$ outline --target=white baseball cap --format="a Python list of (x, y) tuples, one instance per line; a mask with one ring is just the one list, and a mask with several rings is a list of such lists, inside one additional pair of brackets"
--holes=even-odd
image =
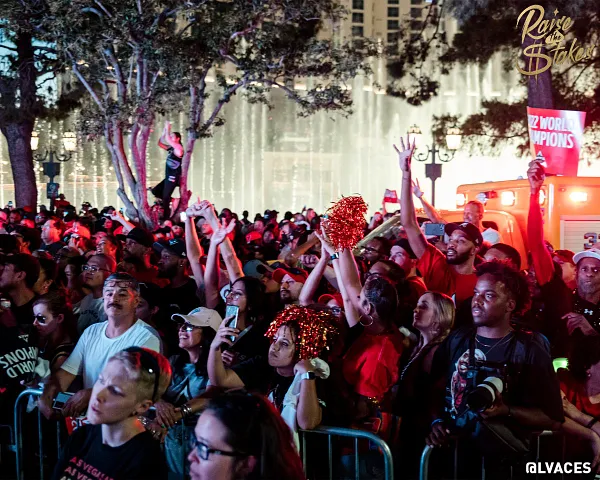
[(205, 327), (209, 326), (216, 332), (223, 320), (217, 311), (203, 307), (198, 307), (190, 312), (186, 315), (180, 314), (176, 314), (172, 315), (171, 319), (179, 322), (183, 321), (197, 327)]
[(592, 248), (575, 254), (573, 258), (574, 263), (576, 264), (581, 260), (584, 258), (594, 258), (600, 261), (600, 250), (595, 248)]

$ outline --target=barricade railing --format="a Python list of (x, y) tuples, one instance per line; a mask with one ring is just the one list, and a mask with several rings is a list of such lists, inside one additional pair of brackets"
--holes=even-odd
[[(307, 470), (307, 435), (322, 435), (327, 436), (328, 448), (328, 465), (329, 479), (334, 480), (333, 437), (349, 438), (353, 440), (354, 478), (360, 480), (360, 463), (359, 440), (369, 441), (380, 453), (383, 458), (385, 480), (393, 480), (394, 476), (392, 452), (386, 442), (374, 434), (369, 432), (360, 430), (325, 426), (320, 426), (311, 430), (300, 430), (301, 456), (304, 469)], [(39, 398), (44, 392), (40, 389), (29, 388), (21, 392), (15, 401), (14, 410), (14, 443), (11, 448), (15, 453), (17, 480), (23, 480), (25, 473), (23, 469), (24, 459), (23, 451), (24, 437), (24, 418), (23, 414), (30, 398)], [(44, 443), (42, 423), (42, 416), (38, 408), (36, 408), (38, 436), (39, 470), (40, 480), (45, 479), (44, 462)], [(61, 433), (60, 422), (56, 422), (57, 434), (56, 438), (57, 454), (60, 455), (61, 443)], [(172, 428), (181, 428), (181, 436), (185, 435), (185, 426), (182, 421)], [(182, 449), (182, 463), (184, 473), (187, 456), (184, 449)]]
[[(18, 480), (24, 479), (23, 462), (23, 442), (24, 438), (23, 417), (23, 412), (27, 405), (30, 398), (39, 398), (44, 392), (40, 389), (29, 388), (21, 392), (15, 401), (14, 410), (14, 428), (15, 436), (13, 448), (15, 455), (16, 471)], [(44, 462), (44, 447), (42, 417), (40, 411), (36, 407), (37, 418), (38, 440), (39, 466), (40, 480), (45, 479)], [(61, 444), (61, 436), (60, 423), (57, 422), (57, 449), (60, 450)]]
[(367, 440), (376, 446), (380, 451), (383, 457), (385, 480), (394, 480), (393, 458), (391, 451), (386, 442), (379, 437), (372, 433), (365, 431), (343, 428), (323, 426), (319, 426), (311, 430), (300, 430), (301, 452), (302, 461), (305, 472), (307, 473), (307, 452), (306, 435), (311, 434), (327, 435), (328, 439), (328, 465), (329, 479), (333, 480), (333, 458), (332, 454), (333, 446), (332, 436), (344, 437), (353, 439), (354, 472), (356, 480), (360, 480), (360, 465), (359, 440)]
[[(429, 467), (431, 456), (435, 448), (426, 445), (422, 453), (420, 461), (420, 469), (419, 480), (429, 480)], [(565, 451), (565, 445), (564, 436), (557, 432), (547, 430), (535, 434), (536, 440), (535, 461), (539, 462), (541, 455), (541, 444), (540, 439), (543, 437), (549, 437), (556, 436), (561, 437), (562, 443), (562, 456), (564, 461)], [(457, 470), (458, 448), (458, 442), (454, 441), (454, 451), (453, 478), (456, 479), (458, 474)], [(482, 479), (485, 479), (485, 462), (482, 460)], [(540, 474), (536, 474), (536, 479)], [(562, 477), (564, 480), (564, 473)]]

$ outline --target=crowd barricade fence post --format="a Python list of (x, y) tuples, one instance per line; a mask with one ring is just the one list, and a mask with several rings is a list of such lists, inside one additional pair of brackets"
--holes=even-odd
[(376, 446), (383, 455), (385, 480), (394, 480), (394, 470), (392, 453), (386, 442), (376, 435), (366, 431), (344, 428), (324, 426), (320, 426), (310, 430), (299, 430), (302, 462), (306, 473), (307, 467), (307, 445), (306, 436), (315, 434), (328, 436), (328, 465), (329, 479), (334, 480), (333, 473), (333, 459), (332, 452), (333, 444), (332, 437), (343, 437), (353, 439), (354, 451), (354, 459), (355, 479), (360, 480), (360, 473), (359, 466), (360, 460), (359, 447), (359, 440), (367, 440)]
[[(541, 455), (541, 450), (540, 439), (544, 437), (556, 437), (561, 440), (562, 444), (561, 452), (562, 458), (560, 459), (564, 462), (566, 447), (565, 438), (563, 433), (547, 430), (541, 432), (537, 432), (532, 435), (535, 439), (536, 443), (535, 452), (535, 461), (539, 463)], [(429, 467), (432, 453), (436, 449), (426, 445), (421, 455), (420, 464), (419, 480), (429, 480)], [(453, 440), (454, 446), (453, 478), (456, 480), (458, 477), (458, 452), (459, 442), (455, 439)], [(482, 479), (485, 479), (485, 458), (482, 461)], [(539, 478), (539, 473), (536, 473), (535, 479)], [(561, 477), (564, 480), (564, 472)], [(533, 447), (530, 451), (534, 452)]]

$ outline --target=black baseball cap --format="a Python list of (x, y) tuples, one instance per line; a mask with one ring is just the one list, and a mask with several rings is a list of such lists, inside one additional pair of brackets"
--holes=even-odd
[(135, 227), (126, 235), (118, 235), (119, 240), (131, 239), (143, 246), (148, 247), (152, 247), (154, 242), (154, 238), (152, 234), (144, 229), (139, 227)]
[(480, 230), (476, 226), (472, 224), (467, 222), (461, 223), (450, 223), (446, 224), (445, 229), (445, 233), (450, 236), (455, 230), (459, 230), (466, 234), (470, 241), (472, 241), (476, 246), (480, 246), (482, 244), (483, 240)]
[(186, 258), (187, 257), (185, 241), (179, 238), (176, 238), (168, 241), (158, 242), (153, 243), (153, 248), (159, 253), (165, 249), (174, 254), (182, 258)]
[(400, 238), (395, 244), (395, 246), (398, 246), (405, 250), (411, 259), (417, 259), (417, 257), (414, 253), (413, 249), (412, 249), (408, 240), (408, 239), (404, 238)]

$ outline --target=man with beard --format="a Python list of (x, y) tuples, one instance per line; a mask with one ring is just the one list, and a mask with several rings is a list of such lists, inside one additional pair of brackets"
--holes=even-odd
[[(477, 471), (459, 473), (459, 478), (471, 478), (472, 473), (481, 478), (480, 454), (485, 457), (486, 472), (495, 478), (507, 478), (505, 469), (511, 465), (503, 461), (516, 449), (525, 451), (529, 448), (527, 439), (533, 431), (560, 429), (564, 419), (559, 384), (553, 368), (547, 340), (541, 334), (514, 330), (511, 325), (512, 317), (525, 309), (529, 301), (528, 287), (525, 278), (507, 263), (492, 261), (481, 264), (477, 269), (477, 280), (472, 301), (473, 326), (455, 330), (439, 348), (432, 373), (433, 378), (446, 378), (446, 405), (432, 425), (432, 430), (426, 441), (429, 446), (438, 447), (447, 443), (450, 430), (460, 438), (459, 454), (468, 458), (459, 458), (458, 465)], [(476, 397), (471, 395), (484, 380), (494, 387), (495, 399), (492, 404), (476, 404)]]
[(77, 329), (80, 336), (86, 328), (93, 324), (103, 322), (107, 320), (106, 314), (104, 310), (103, 292), (103, 288), (106, 278), (116, 271), (116, 262), (113, 258), (103, 254), (97, 254), (92, 256), (88, 259), (87, 264), (82, 267), (83, 272), (82, 277), (84, 287), (91, 290), (91, 293), (86, 296), (78, 303), (74, 305), (73, 310), (74, 314), (78, 315), (77, 322)]
[(414, 207), (412, 195), (411, 161), (414, 145), (405, 147), (403, 139), (401, 152), (396, 146), (400, 165), (403, 174), (401, 196), (401, 222), (405, 230), (411, 248), (418, 260), (417, 266), (428, 289), (453, 296), (456, 305), (472, 296), (477, 277), (474, 273), (474, 261), (478, 250), (482, 243), (482, 236), (480, 230), (475, 226), (466, 222), (460, 224), (450, 223), (445, 225), (445, 232), (449, 237), (448, 247), (445, 255), (435, 247), (427, 242), (419, 227)]
[(92, 325), (84, 331), (73, 351), (58, 371), (54, 373), (46, 383), (43, 394), (40, 398), (39, 405), (40, 411), (48, 418), (53, 417), (55, 413), (52, 408), (52, 401), (58, 393), (67, 391), (77, 376), (83, 376), (83, 389), (74, 394), (62, 409), (63, 416), (77, 416), (86, 412), (93, 386), (109, 358), (120, 351), (133, 346), (148, 348), (157, 352), (161, 352), (161, 341), (156, 331), (143, 321), (136, 318), (136, 308), (139, 303), (139, 284), (132, 276), (122, 273), (116, 273), (109, 276), (104, 283), (103, 298), (107, 321)]
[(158, 266), (158, 277), (169, 280), (169, 285), (162, 289), (162, 301), (157, 319), (157, 326), (165, 335), (166, 348), (171, 352), (178, 347), (178, 332), (177, 325), (169, 319), (175, 314), (185, 314), (200, 306), (200, 301), (196, 294), (197, 288), (196, 282), (189, 276), (190, 266), (187, 256), (185, 240), (181, 239), (173, 239), (168, 241), (154, 244), (154, 248), (161, 256)]
[(10, 299), (11, 305), (10, 310), (18, 325), (29, 325), (33, 324), (33, 303), (36, 297), (33, 288), (39, 278), (40, 270), (40, 265), (38, 259), (28, 254), (18, 253), (18, 254), (6, 256), (3, 262), (3, 266), (0, 276), (0, 290), (4, 295)]
[(307, 271), (295, 268), (286, 269), (278, 268), (273, 272), (272, 279), (276, 282), (280, 284), (280, 300), (284, 305), (297, 304), (299, 303), (299, 295), (308, 277)]
[(576, 288), (573, 292), (563, 281), (561, 266), (553, 262), (552, 255), (546, 246), (543, 236), (543, 219), (538, 199), (540, 190), (545, 180), (545, 169), (539, 162), (533, 161), (529, 164), (528, 177), (530, 184), (530, 205), (528, 219), (528, 246), (531, 253), (532, 265), (539, 288), (538, 302), (542, 317), (541, 330), (551, 342), (554, 356), (565, 356), (569, 335), (578, 328), (586, 335), (600, 335), (600, 250), (593, 248), (578, 253), (572, 258), (576, 266)]
[(389, 242), (386, 238), (382, 237), (374, 237), (363, 247), (361, 252), (363, 257), (367, 263), (368, 268), (373, 265), (377, 262), (381, 260), (388, 260), (390, 253), (390, 246)]
[(145, 283), (155, 283), (160, 286), (165, 286), (169, 281), (165, 279), (159, 279), (157, 267), (151, 263), (152, 246), (154, 242), (154, 238), (151, 233), (139, 227), (135, 227), (126, 236), (120, 235), (116, 236), (121, 240), (125, 240), (125, 244), (123, 250), (123, 260), (127, 261), (133, 257), (138, 259), (139, 268), (136, 272), (131, 274), (140, 282)]

